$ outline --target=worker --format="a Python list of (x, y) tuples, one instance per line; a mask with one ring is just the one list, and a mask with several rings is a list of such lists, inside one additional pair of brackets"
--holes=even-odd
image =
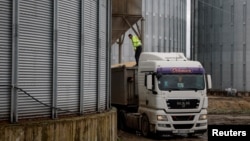
[(135, 56), (136, 66), (138, 66), (139, 58), (142, 51), (142, 44), (139, 38), (135, 35), (130, 34), (127, 36), (131, 39), (134, 51), (135, 51)]

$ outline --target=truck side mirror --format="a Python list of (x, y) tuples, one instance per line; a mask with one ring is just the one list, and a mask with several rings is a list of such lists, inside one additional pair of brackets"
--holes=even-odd
[(208, 89), (211, 89), (212, 87), (212, 82), (211, 75), (207, 74), (207, 85)]
[(148, 90), (152, 90), (153, 88), (152, 81), (153, 79), (151, 74), (147, 75), (146, 76), (146, 87)]

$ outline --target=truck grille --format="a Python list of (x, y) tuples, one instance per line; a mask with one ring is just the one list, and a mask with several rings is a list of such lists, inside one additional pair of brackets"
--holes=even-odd
[(193, 114), (192, 116), (172, 116), (173, 121), (192, 121), (194, 118)]
[(166, 102), (169, 109), (194, 109), (198, 108), (199, 104), (199, 100), (197, 99), (170, 99), (172, 100), (167, 100)]

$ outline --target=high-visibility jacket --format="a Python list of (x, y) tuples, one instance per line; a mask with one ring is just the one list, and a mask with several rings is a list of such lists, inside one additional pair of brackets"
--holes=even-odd
[(140, 40), (137, 36), (133, 35), (135, 36), (132, 36), (132, 40), (131, 38), (133, 46), (133, 47), (135, 51), (137, 47), (142, 45)]

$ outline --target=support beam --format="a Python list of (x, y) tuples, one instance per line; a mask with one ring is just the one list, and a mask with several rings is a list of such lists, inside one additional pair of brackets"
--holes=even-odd
[(122, 54), (122, 45), (124, 41), (125, 35), (126, 34), (122, 34), (119, 38), (118, 42), (117, 43), (119, 46), (119, 57), (118, 55), (119, 59), (118, 62), (120, 65), (122, 58), (121, 60), (122, 56), (121, 58)]
[[(123, 20), (128, 24), (131, 29), (132, 27), (132, 29), (139, 38), (141, 39), (141, 35), (139, 33), (141, 32), (138, 33), (136, 30), (129, 22), (126, 18), (127, 17), (123, 16)], [(138, 30), (139, 32), (139, 27)]]

